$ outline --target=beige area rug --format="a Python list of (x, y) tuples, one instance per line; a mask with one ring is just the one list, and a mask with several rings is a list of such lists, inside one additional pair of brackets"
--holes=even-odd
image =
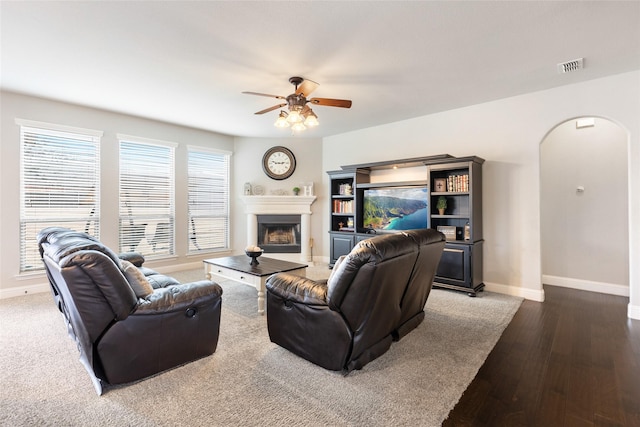
[[(78, 354), (48, 293), (0, 300), (0, 426), (125, 426), (251, 426), (274, 425), (312, 426), (439, 426), (459, 399), (522, 302), (518, 298), (486, 292), (475, 299), (454, 291), (433, 290), (427, 304), (425, 321), (381, 357), (347, 376), (318, 367), (269, 342), (265, 316), (257, 316), (257, 291), (246, 285), (228, 281), (220, 283), (224, 289), (220, 339), (216, 354), (136, 383), (110, 388), (101, 396), (96, 395), (89, 377), (78, 359)], [(202, 269), (172, 274), (183, 281), (202, 278)], [(309, 277), (328, 275), (328, 271), (309, 271)]]

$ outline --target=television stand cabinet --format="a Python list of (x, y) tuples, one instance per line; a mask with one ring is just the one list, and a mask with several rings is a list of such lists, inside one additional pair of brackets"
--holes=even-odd
[[(485, 161), (477, 156), (459, 157), (444, 154), (434, 156), (343, 166), (340, 170), (328, 171), (329, 178), (330, 222), (329, 226), (330, 244), (330, 264), (331, 268), (340, 256), (348, 254), (356, 244), (382, 232), (390, 232), (390, 230), (374, 230), (364, 225), (364, 218), (371, 206), (365, 206), (365, 190), (370, 189), (386, 189), (420, 187), (426, 186), (427, 217), (425, 226), (443, 232), (447, 239), (433, 286), (465, 292), (472, 297), (484, 289), (483, 276), (482, 184), (482, 165)], [(436, 207), (442, 198), (446, 205), (442, 212)]]

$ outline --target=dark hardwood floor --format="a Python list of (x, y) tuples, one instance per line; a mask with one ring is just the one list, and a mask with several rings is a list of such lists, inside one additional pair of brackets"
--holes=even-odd
[(525, 300), (472, 382), (446, 420), (444, 426), (640, 426), (640, 320), (627, 319), (628, 298), (545, 285), (545, 303)]

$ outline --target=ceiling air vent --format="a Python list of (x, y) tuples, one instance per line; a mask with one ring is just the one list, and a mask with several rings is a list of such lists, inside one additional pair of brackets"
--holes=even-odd
[(579, 58), (574, 60), (573, 60), (562, 63), (557, 64), (558, 72), (559, 74), (573, 72), (579, 70), (583, 68), (583, 58)]

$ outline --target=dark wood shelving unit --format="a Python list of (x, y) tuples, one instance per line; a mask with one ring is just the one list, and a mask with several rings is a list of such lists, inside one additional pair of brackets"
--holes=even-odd
[[(330, 186), (330, 267), (334, 264), (341, 255), (348, 254), (358, 242), (372, 237), (363, 226), (362, 210), (364, 190), (372, 188), (403, 187), (427, 185), (429, 211), (427, 227), (437, 229), (441, 227), (455, 227), (455, 240), (448, 240), (434, 282), (434, 286), (464, 291), (473, 296), (483, 289), (482, 276), (482, 179), (481, 168), (484, 160), (475, 156), (467, 157), (455, 157), (446, 154), (441, 155), (344, 166), (340, 170), (328, 171)], [(425, 179), (381, 182), (371, 182), (371, 174), (375, 171), (425, 166)], [(442, 196), (447, 197), (447, 208), (441, 216), (436, 208), (437, 199)], [(439, 184), (442, 190), (442, 181), (452, 185), (445, 187), (446, 191), (431, 191), (436, 188), (436, 180), (440, 180)], [(465, 225), (468, 231), (468, 239), (465, 239)]]
[[(427, 164), (429, 188), (437, 188), (437, 182), (444, 180), (446, 191), (430, 191), (430, 227), (437, 229), (441, 227), (455, 227), (455, 239), (447, 241), (434, 281), (434, 286), (464, 291), (473, 296), (484, 288), (482, 276), (482, 249), (483, 243), (482, 218), (482, 169), (483, 159), (474, 156)], [(447, 207), (443, 215), (439, 214), (436, 208), (437, 201), (441, 197), (447, 198)]]

